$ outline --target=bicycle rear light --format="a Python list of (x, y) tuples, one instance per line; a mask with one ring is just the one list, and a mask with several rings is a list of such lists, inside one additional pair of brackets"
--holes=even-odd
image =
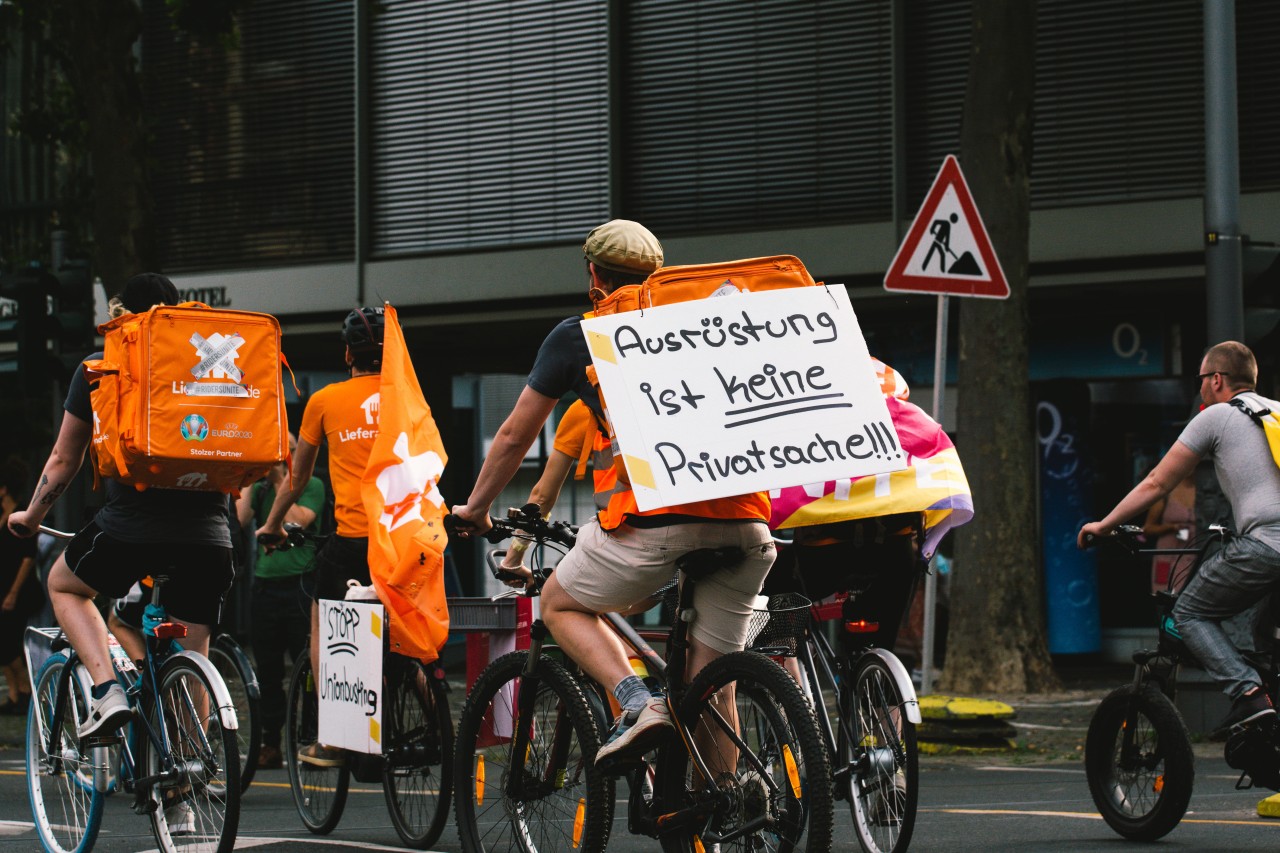
[(844, 625), (845, 631), (851, 633), (873, 633), (878, 631), (880, 626), (878, 622), (873, 622), (866, 620), (845, 620)]
[(187, 628), (184, 624), (169, 622), (165, 622), (156, 626), (155, 632), (155, 636), (160, 639), (180, 639), (187, 637)]

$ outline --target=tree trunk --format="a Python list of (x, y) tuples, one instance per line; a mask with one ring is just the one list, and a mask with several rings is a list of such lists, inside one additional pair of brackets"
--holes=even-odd
[(1028, 389), (1028, 307), (1031, 129), (1034, 70), (1035, 3), (1024, 0), (986, 0), (974, 3), (972, 43), (961, 138), (961, 163), (1012, 291), (1006, 300), (965, 299), (960, 309), (958, 443), (974, 498), (975, 519), (957, 534), (946, 667), (940, 685), (952, 692), (1034, 692), (1057, 685), (1047, 648), (1036, 534), (1033, 422)]
[(156, 262), (152, 226), (152, 209), (146, 181), (146, 138), (135, 50), (142, 28), (142, 13), (136, 0), (52, 0), (49, 5), (50, 38), (63, 54), (65, 70), (87, 125), (88, 149), (93, 178), (93, 270), (102, 279), (108, 295), (119, 291), (128, 277), (140, 271), (154, 270)]

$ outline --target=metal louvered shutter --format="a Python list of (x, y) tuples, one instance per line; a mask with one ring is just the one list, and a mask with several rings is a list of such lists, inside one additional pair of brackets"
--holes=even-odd
[(354, 15), (350, 4), (319, 0), (274, 0), (251, 3), (241, 15), (238, 47), (204, 46), (172, 28), (163, 0), (146, 0), (143, 57), (147, 111), (153, 127), (156, 168), (152, 185), (157, 221), (168, 271), (274, 266), (348, 259), (354, 256)]
[[(1280, 64), (1275, 55), (1280, 45), (1280, 10), (1272, 0), (1237, 0), (1237, 59), (1240, 171), (1241, 190), (1254, 192), (1280, 189)], [(1261, 228), (1263, 223), (1247, 223), (1250, 227)], [(1274, 233), (1274, 222), (1265, 226)]]
[(798, 0), (636, 0), (628, 4), (623, 103), (624, 214), (641, 220), (661, 234), (883, 219), (890, 213), (891, 147), (890, 26), (888, 1)]
[(608, 215), (609, 179), (608, 50), (606, 4), (592, 0), (558, 0), (554, 3), (483, 0), (385, 0), (370, 14), (371, 253), (384, 257), (451, 249), (507, 246), (579, 238)]
[(1032, 202), (1036, 208), (1201, 194), (1204, 182), (1203, 25), (1200, 3), (1171, 3), (1166, 0), (1041, 0), (1038, 6)]
[(912, 3), (906, 21), (906, 103), (907, 197), (911, 215), (927, 193), (946, 155), (959, 153), (960, 136), (969, 62), (972, 9), (969, 0), (952, 0), (948, 2)]

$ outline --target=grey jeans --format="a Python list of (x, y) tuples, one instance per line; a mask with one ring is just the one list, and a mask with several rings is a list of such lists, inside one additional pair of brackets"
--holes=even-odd
[[(1179, 596), (1172, 612), (1175, 624), (1185, 643), (1205, 670), (1233, 699), (1260, 683), (1260, 676), (1245, 660), (1222, 627), (1223, 621), (1251, 608), (1280, 585), (1280, 553), (1247, 535), (1237, 535), (1228, 540), (1220, 550), (1206, 559), (1195, 576)], [(1256, 649), (1263, 650), (1272, 646), (1266, 608), (1258, 611), (1259, 618), (1253, 626)]]

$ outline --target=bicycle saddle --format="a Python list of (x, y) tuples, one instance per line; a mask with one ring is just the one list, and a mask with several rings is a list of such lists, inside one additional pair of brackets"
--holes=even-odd
[(746, 559), (746, 552), (741, 548), (734, 545), (720, 548), (704, 548), (691, 551), (679, 557), (676, 561), (676, 567), (696, 583), (722, 569), (731, 568), (740, 564)]

